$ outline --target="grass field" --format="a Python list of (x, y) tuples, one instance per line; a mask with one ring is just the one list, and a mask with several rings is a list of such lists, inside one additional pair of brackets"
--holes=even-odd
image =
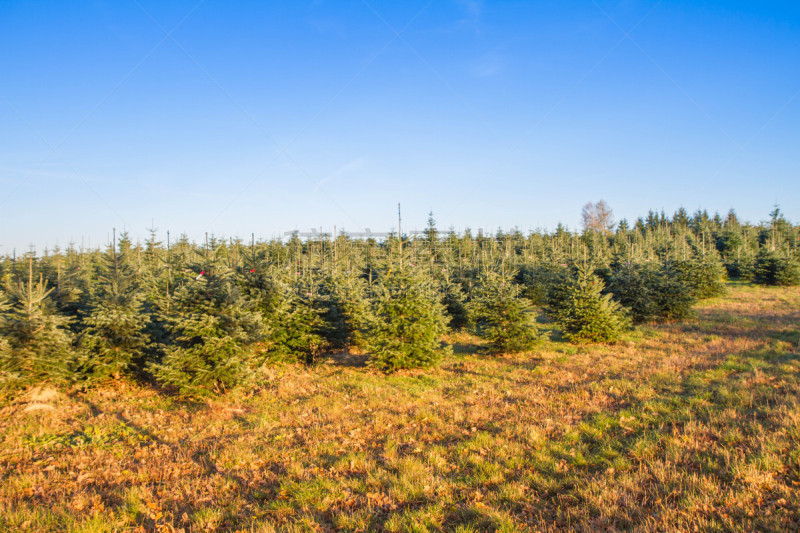
[(260, 391), (219, 397), (205, 403), (188, 403), (139, 385), (122, 383), (82, 392), (35, 390), (4, 405), (0, 413), (0, 531), (219, 531), (446, 531), (679, 530), (683, 531), (790, 530), (800, 528), (800, 288), (774, 289), (733, 283), (727, 296), (698, 305), (695, 317), (683, 323), (641, 327), (619, 345), (578, 347), (549, 340), (531, 354), (500, 357), (480, 355), (473, 337), (453, 337), (454, 351), (438, 369), (385, 376), (367, 370), (357, 356), (335, 358), (314, 368), (287, 366), (271, 368)]

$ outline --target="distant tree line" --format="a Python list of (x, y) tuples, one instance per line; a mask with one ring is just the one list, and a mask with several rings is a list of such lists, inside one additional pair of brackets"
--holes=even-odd
[(605, 203), (584, 208), (585, 231), (573, 233), (560, 225), (552, 232), (499, 231), (493, 235), (439, 231), (432, 216), (424, 233), (413, 238), (394, 235), (382, 242), (321, 234), (318, 239), (261, 242), (211, 238), (198, 245), (183, 237), (174, 242), (161, 242), (154, 229), (144, 243), (134, 243), (124, 232), (103, 250), (57, 249), (0, 259), (0, 382), (5, 391), (39, 382), (90, 383), (125, 377), (147, 380), (187, 395), (201, 395), (242, 386), (257, 386), (265, 369), (277, 362), (315, 363), (328, 353), (357, 348), (375, 369), (386, 371), (434, 365), (447, 351), (446, 334), (465, 330), (483, 338), (489, 353), (525, 352), (542, 337), (540, 322), (556, 324), (560, 337), (569, 342), (614, 342), (635, 324), (685, 318), (696, 301), (724, 293), (726, 277), (773, 285), (800, 284), (799, 231), (776, 208), (768, 221), (757, 225), (741, 222), (732, 210), (725, 218), (701, 210), (690, 216), (683, 208), (670, 217), (652, 211), (632, 224), (624, 220), (615, 225)]

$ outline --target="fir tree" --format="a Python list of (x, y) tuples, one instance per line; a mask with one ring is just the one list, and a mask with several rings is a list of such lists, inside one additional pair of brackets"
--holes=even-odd
[(716, 253), (709, 253), (704, 260), (670, 261), (668, 267), (676, 271), (680, 282), (684, 284), (694, 299), (704, 299), (722, 295), (726, 289), (725, 283), (726, 271)]
[(91, 306), (92, 294), (97, 281), (93, 267), (94, 259), (91, 254), (81, 255), (71, 247), (69, 247), (63, 264), (57, 265), (55, 279), (50, 279), (50, 284), (54, 289), (51, 296), (55, 307), (59, 314), (70, 318), (70, 325), (73, 333), (79, 333), (81, 325), (80, 318), (88, 312)]
[(442, 296), (441, 302), (445, 309), (446, 314), (449, 319), (448, 324), (449, 328), (454, 331), (458, 331), (463, 329), (469, 325), (469, 315), (466, 303), (467, 297), (460, 282), (453, 279), (448, 269), (445, 268), (443, 275), (440, 281), (440, 289)]
[[(565, 262), (555, 266), (548, 266), (538, 270), (534, 283), (541, 284), (542, 288), (541, 291), (544, 295), (543, 301), (546, 314), (552, 318), (556, 319), (561, 311), (567, 304), (571, 289), (577, 281), (577, 271), (574, 267), (568, 266)], [(539, 303), (538, 299), (533, 302)]]
[(333, 348), (342, 349), (351, 346), (365, 347), (366, 343), (364, 338), (363, 331), (368, 321), (369, 311), (369, 303), (365, 294), (365, 281), (359, 277), (341, 273), (334, 273), (326, 277), (321, 289), (320, 299), (323, 309), (322, 318), (324, 322), (322, 334), (327, 344)]
[(227, 390), (250, 382), (258, 368), (252, 348), (264, 337), (264, 326), (260, 313), (252, 308), (235, 281), (233, 273), (222, 268), (210, 268), (179, 288), (175, 294), (170, 326), (173, 336), (173, 343), (166, 348), (163, 360), (159, 363), (151, 363), (150, 369), (161, 383), (176, 388), (184, 395), (201, 395)]
[(659, 293), (662, 282), (662, 271), (656, 263), (648, 263), (634, 264), (626, 263), (615, 268), (607, 286), (606, 290), (612, 294), (613, 299), (629, 310), (633, 322), (638, 324), (659, 319), (661, 311), (659, 301)]
[(519, 352), (531, 349), (538, 339), (526, 301), (520, 297), (520, 288), (513, 280), (513, 276), (500, 274), (489, 270), (479, 280), (470, 303), (470, 311), (476, 334), (489, 342), (490, 349), (495, 352)]
[(756, 259), (753, 271), (753, 282), (768, 285), (789, 286), (800, 285), (800, 263), (787, 257), (782, 257), (776, 252), (762, 247)]
[(275, 288), (277, 294), (267, 311), (265, 321), (268, 327), (268, 348), (266, 352), (268, 359), (313, 364), (327, 346), (325, 339), (322, 334), (325, 327), (321, 310), (315, 306), (313, 295), (305, 287), (277, 282)]
[(557, 321), (562, 328), (565, 336), (569, 341), (577, 343), (590, 342), (612, 342), (618, 340), (623, 331), (628, 327), (628, 319), (620, 305), (611, 299), (611, 295), (602, 293), (604, 286), (601, 280), (584, 269), (579, 269), (577, 279), (569, 283), (564, 292), (565, 298), (557, 314)]
[(150, 323), (150, 316), (145, 311), (132, 270), (126, 260), (122, 262), (115, 250), (109, 249), (105, 256), (104, 270), (100, 278), (103, 282), (90, 311), (83, 321), (85, 327), (80, 340), (81, 352), (78, 357), (79, 369), (89, 379), (118, 378), (137, 367), (141, 370), (145, 364), (145, 353), (149, 340), (146, 330)]
[(131, 293), (126, 294), (112, 288), (108, 297), (94, 307), (89, 316), (84, 319), (85, 329), (80, 345), (83, 351), (79, 357), (79, 369), (88, 377), (95, 379), (110, 377), (118, 379), (124, 374), (132, 372), (146, 364), (146, 350), (149, 343), (149, 337), (146, 331), (151, 319), (144, 311), (140, 296)]
[(32, 258), (29, 262), (28, 281), (11, 286), (8, 290), (11, 297), (11, 305), (3, 304), (5, 309), (0, 324), (0, 336), (6, 340), (5, 354), (0, 364), (0, 371), (7, 385), (31, 381), (61, 381), (70, 379), (73, 365), (72, 336), (69, 328), (69, 318), (57, 314), (49, 297), (54, 289), (48, 287), (40, 274), (38, 282), (33, 281)]
[(380, 370), (391, 372), (401, 369), (431, 366), (437, 363), (445, 351), (441, 347), (440, 338), (446, 331), (447, 320), (438, 293), (427, 279), (410, 266), (403, 270), (399, 268), (390, 269), (379, 281), (373, 306), (373, 312), (367, 332), (368, 346), (371, 352), (370, 365)]
[(20, 376), (16, 366), (11, 347), (5, 335), (8, 329), (6, 322), (7, 318), (6, 314), (11, 308), (11, 307), (4, 295), (0, 291), (0, 390), (10, 386), (19, 380)]

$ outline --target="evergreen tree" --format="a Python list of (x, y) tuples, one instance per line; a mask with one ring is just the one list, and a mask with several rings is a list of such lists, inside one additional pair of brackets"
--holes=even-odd
[(634, 264), (626, 263), (615, 268), (606, 288), (607, 292), (612, 294), (613, 299), (629, 310), (632, 321), (637, 324), (655, 320), (660, 317), (661, 311), (659, 303), (660, 298), (659, 293), (662, 283), (663, 275), (658, 265), (654, 263), (646, 263)]
[(375, 368), (388, 372), (392, 372), (400, 369), (430, 366), (438, 362), (444, 352), (440, 345), (440, 338), (446, 331), (447, 320), (438, 293), (427, 279), (411, 267), (404, 269), (397, 268), (391, 269), (380, 279), (376, 288), (377, 293), (373, 303), (373, 312), (367, 332), (368, 346), (371, 352), (370, 364)]
[(470, 305), (470, 311), (476, 334), (488, 341), (493, 352), (520, 352), (530, 349), (538, 339), (526, 301), (520, 297), (520, 288), (513, 280), (513, 276), (500, 274), (489, 270), (480, 279)]
[(277, 294), (265, 316), (265, 321), (268, 327), (267, 348), (265, 353), (268, 359), (313, 364), (327, 346), (323, 333), (326, 325), (322, 317), (322, 310), (315, 306), (313, 295), (304, 287), (292, 286), (286, 283), (276, 282), (275, 289)]
[(93, 266), (96, 259), (93, 253), (81, 254), (72, 247), (69, 247), (63, 262), (57, 265), (55, 279), (51, 275), (50, 284), (54, 289), (51, 296), (58, 313), (69, 318), (70, 327), (73, 333), (79, 333), (81, 326), (80, 317), (85, 315), (90, 309), (94, 290), (97, 283)]
[[(79, 344), (82, 349), (78, 357), (79, 369), (89, 379), (120, 378), (122, 374), (132, 371), (136, 368), (143, 369), (145, 364), (145, 351), (149, 343), (149, 339), (146, 330), (150, 322), (150, 316), (145, 311), (132, 269), (127, 261), (120, 258), (116, 251), (110, 248), (105, 255), (104, 271), (100, 276), (102, 283), (89, 313), (83, 320), (84, 328)], [(126, 252), (129, 247), (122, 247)]]
[(320, 299), (324, 310), (322, 316), (324, 324), (322, 334), (327, 344), (333, 348), (342, 349), (351, 346), (365, 347), (366, 343), (364, 338), (363, 331), (368, 321), (369, 311), (369, 303), (366, 297), (364, 279), (344, 273), (333, 273), (327, 277), (321, 289)]
[(705, 260), (672, 261), (669, 266), (677, 272), (681, 282), (686, 286), (694, 299), (704, 299), (722, 295), (726, 290), (725, 282), (726, 272), (716, 253), (708, 253)]
[(608, 282), (605, 292), (610, 293), (615, 301), (627, 309), (633, 322), (638, 324), (658, 320), (682, 318), (688, 316), (692, 306), (696, 301), (694, 285), (687, 275), (686, 262), (667, 261), (661, 264), (650, 262), (616, 265)]
[(469, 315), (466, 303), (467, 297), (461, 284), (454, 279), (448, 269), (445, 268), (440, 280), (440, 289), (442, 296), (441, 302), (445, 309), (446, 314), (448, 318), (448, 325), (451, 330), (456, 331), (462, 330), (469, 325)]
[(433, 212), (430, 212), (425, 231), (425, 242), (432, 252), (434, 251), (439, 242), (438, 231), (436, 226), (436, 222), (433, 216)]
[(3, 304), (4, 309), (0, 323), (0, 337), (5, 339), (4, 355), (0, 361), (0, 374), (7, 385), (39, 381), (61, 381), (70, 379), (73, 365), (72, 336), (69, 328), (69, 318), (57, 314), (49, 297), (53, 290), (48, 288), (42, 276), (34, 284), (32, 258), (29, 262), (28, 281), (19, 283), (8, 288), (11, 304)]
[(8, 329), (6, 323), (7, 317), (6, 313), (9, 311), (11, 307), (4, 295), (0, 291), (0, 390), (10, 386), (19, 380), (20, 376), (16, 367), (16, 362), (13, 357), (12, 349), (6, 337), (6, 333)]
[(173, 336), (173, 343), (166, 348), (163, 360), (159, 363), (150, 363), (150, 369), (161, 383), (176, 388), (184, 395), (201, 395), (227, 390), (248, 383), (254, 376), (258, 366), (253, 351), (256, 343), (264, 338), (264, 326), (261, 315), (245, 298), (232, 273), (222, 268), (210, 267), (182, 286), (175, 293), (173, 305), (174, 314), (170, 318), (170, 326)]
[(620, 305), (611, 299), (611, 295), (602, 293), (604, 286), (601, 280), (584, 269), (579, 269), (577, 279), (569, 282), (564, 291), (565, 298), (557, 314), (557, 321), (562, 328), (565, 336), (569, 341), (577, 343), (590, 342), (612, 342), (618, 340), (623, 331), (628, 327), (628, 318)]
[(684, 268), (676, 268), (676, 262), (667, 261), (663, 264), (660, 276), (654, 292), (657, 304), (659, 318), (666, 319), (682, 319), (688, 317), (696, 300), (692, 286), (687, 281)]
[(561, 311), (567, 304), (571, 289), (577, 281), (577, 268), (569, 266), (565, 263), (554, 266), (553, 265), (540, 270), (540, 278), (545, 289), (543, 290), (544, 296), (542, 302), (545, 306), (545, 312), (550, 318), (557, 319)]
[(782, 257), (776, 252), (763, 247), (757, 256), (753, 271), (753, 281), (757, 283), (768, 285), (789, 286), (800, 285), (800, 263), (788, 257)]
[(140, 296), (136, 294), (126, 293), (112, 286), (107, 297), (93, 308), (89, 316), (84, 319), (85, 328), (80, 344), (83, 351), (78, 358), (80, 372), (93, 379), (100, 379), (108, 377), (119, 378), (124, 374), (142, 368), (146, 363), (146, 349), (149, 343), (149, 337), (146, 331), (151, 319), (144, 311)]

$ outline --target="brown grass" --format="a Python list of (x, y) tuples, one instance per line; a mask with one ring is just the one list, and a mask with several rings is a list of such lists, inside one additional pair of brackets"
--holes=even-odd
[(454, 336), (455, 351), (438, 369), (385, 376), (369, 372), (358, 357), (336, 358), (315, 368), (279, 366), (264, 374), (262, 390), (220, 397), (202, 404), (186, 403), (138, 385), (124, 383), (83, 392), (66, 392), (37, 401), (55, 409), (25, 410), (33, 400), (25, 394), (2, 408), (0, 459), (0, 530), (63, 531), (228, 531), (438, 531), (677, 530), (681, 531), (784, 530), (800, 529), (800, 411), (797, 406), (800, 389), (800, 290), (733, 285), (728, 296), (699, 305), (696, 318), (684, 323), (642, 327), (619, 345), (579, 347), (549, 341), (531, 354), (497, 357), (476, 354), (475, 338)]

